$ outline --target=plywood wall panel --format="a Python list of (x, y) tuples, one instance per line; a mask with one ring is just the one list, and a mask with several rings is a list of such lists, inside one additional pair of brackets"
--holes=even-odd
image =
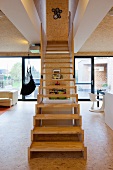
[[(68, 18), (68, 0), (47, 0), (46, 3), (46, 27), (47, 37), (47, 41), (67, 41), (68, 39), (68, 25), (69, 27)], [(52, 12), (52, 8), (60, 8), (62, 10), (61, 17), (60, 19), (53, 19), (53, 15), (54, 13)]]

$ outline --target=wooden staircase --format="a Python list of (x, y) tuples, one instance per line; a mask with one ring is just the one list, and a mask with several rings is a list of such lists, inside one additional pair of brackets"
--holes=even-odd
[[(33, 124), (34, 128), (31, 132), (31, 144), (29, 148), (28, 147), (28, 152), (29, 160), (34, 157), (36, 157), (37, 152), (66, 152), (70, 151), (76, 153), (81, 152), (84, 159), (87, 159), (87, 149), (84, 145), (84, 130), (82, 130), (82, 118), (80, 114), (80, 106), (78, 103), (78, 96), (75, 84), (75, 79), (73, 79), (73, 72), (72, 74), (73, 65), (71, 57), (65, 52), (69, 50), (66, 41), (64, 44), (55, 42), (54, 44), (49, 42), (47, 46), (47, 53), (44, 59), (42, 73), (43, 77), (40, 81), (39, 94), (37, 98), (37, 103), (35, 106), (35, 111), (36, 115), (33, 118)], [(63, 74), (63, 79), (52, 79), (53, 69), (60, 69), (62, 76)], [(48, 90), (53, 89), (57, 90), (64, 89), (66, 90), (66, 94), (50, 94)], [(55, 85), (57, 80), (61, 85)], [(61, 50), (65, 53), (60, 53)], [(54, 97), (57, 99), (52, 100)], [(60, 99), (63, 97), (64, 99)]]

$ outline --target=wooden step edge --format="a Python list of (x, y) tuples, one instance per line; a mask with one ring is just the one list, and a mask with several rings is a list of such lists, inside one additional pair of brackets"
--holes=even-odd
[(51, 47), (60, 47), (58, 46), (63, 47), (61, 46), (65, 47), (68, 47), (68, 43), (60, 44), (61, 43), (57, 44), (51, 43), (53, 44), (47, 44), (46, 48)]
[(33, 134), (84, 134), (84, 130), (81, 129), (81, 127), (72, 126), (74, 127), (69, 126), (71, 127), (67, 126), (68, 127), (64, 126), (62, 127), (34, 127), (34, 129), (30, 132)]
[(36, 104), (37, 106), (37, 108), (52, 107), (53, 108), (60, 107), (65, 106), (63, 107), (67, 107), (74, 108), (72, 107), (78, 108), (79, 104), (77, 103), (48, 103), (50, 104), (44, 103), (39, 103), (41, 104)]
[(58, 59), (63, 60), (72, 60), (72, 59), (69, 55), (69, 57), (62, 56), (60, 55), (56, 55), (59, 57), (54, 56), (54, 53), (51, 57), (50, 55), (45, 57), (44, 56), (44, 60), (54, 60)]
[(72, 69), (74, 67), (66, 67), (58, 66), (57, 68), (55, 66), (51, 67), (44, 66), (43, 69), (51, 69), (56, 68), (57, 69), (58, 68), (67, 69), (67, 68)]
[(30, 147), (30, 151), (36, 152), (39, 151), (84, 151), (84, 146), (82, 142), (32, 142), (31, 146)]
[(60, 53), (64, 52), (65, 53), (69, 53), (69, 49), (57, 48), (55, 49), (46, 49), (46, 54), (49, 53)]
[[(56, 59), (56, 56), (52, 55), (50, 58), (50, 54), (49, 56), (45, 56), (44, 59), (45, 60), (50, 59), (48, 60), (52, 59), (50, 60), (55, 59), (53, 60), (58, 59), (60, 59), (64, 60), (65, 59), (72, 60), (72, 59), (69, 55), (68, 57), (59, 55), (58, 56)], [(46, 53), (46, 55), (47, 55), (47, 54)]]
[(54, 41), (56, 40), (52, 41), (48, 40), (47, 43), (48, 44), (68, 44), (68, 41), (65, 40), (59, 41), (58, 40)]
[(48, 63), (53, 64), (72, 64), (72, 62), (59, 62), (61, 63), (57, 62), (48, 62), (50, 61), (46, 62), (45, 61), (42, 63), (47, 64), (45, 63), (50, 64)]
[(60, 52), (56, 51), (49, 51), (44, 54), (46, 55), (58, 55), (56, 56), (61, 55), (70, 55), (70, 52), (67, 52), (63, 51), (65, 52), (59, 51)]
[(51, 82), (52, 81), (75, 81), (75, 79), (50, 79), (52, 80), (41, 79), (41, 81)]
[(63, 89), (61, 88), (66, 89), (70, 89), (74, 88), (75, 90), (76, 85), (74, 86), (68, 86), (56, 85), (52, 85), (54, 86), (51, 85), (49, 86), (44, 86), (40, 88), (45, 89), (53, 89), (51, 88), (56, 89)]
[[(42, 75), (44, 75), (48, 74), (46, 75), (50, 74), (53, 75), (51, 74), (55, 74), (50, 72), (48, 73), (49, 72), (46, 73), (42, 73)], [(61, 74), (70, 74), (70, 75), (74, 73), (70, 72), (64, 73), (66, 72), (62, 73), (64, 72), (60, 73)]]
[[(50, 151), (54, 152), (55, 151), (64, 151), (62, 152), (67, 151), (65, 152), (70, 151), (76, 152), (81, 151), (83, 155), (83, 157), (86, 161), (87, 157), (87, 147), (84, 146), (83, 143), (73, 142), (52, 142), (54, 143), (50, 142), (32, 142), (31, 146), (29, 147), (28, 148), (28, 160), (29, 162), (32, 157), (32, 153), (35, 152), (44, 152), (48, 151), (46, 152)], [(78, 147), (75, 145), (79, 144), (79, 146)], [(60, 144), (61, 146), (58, 145)], [(73, 145), (74, 143), (74, 147)]]
[(38, 114), (34, 116), (33, 117), (34, 121), (37, 120), (46, 120), (51, 119), (49, 120), (54, 120), (58, 119), (59, 121), (59, 119), (64, 120), (68, 120), (66, 119), (70, 120), (75, 119), (80, 120), (81, 118), (82, 117), (78, 114)]
[[(46, 56), (50, 56), (52, 54), (53, 57), (54, 55), (56, 56), (56, 55), (60, 55), (61, 57), (66, 57), (66, 56), (71, 58), (69, 53), (62, 53), (61, 54), (59, 53), (57, 54), (57, 53), (54, 53), (54, 54), (51, 53), (49, 54), (47, 53), (47, 54), (45, 53), (45, 58)], [(66, 55), (64, 56), (64, 55)], [(59, 56), (58, 57), (59, 57)]]

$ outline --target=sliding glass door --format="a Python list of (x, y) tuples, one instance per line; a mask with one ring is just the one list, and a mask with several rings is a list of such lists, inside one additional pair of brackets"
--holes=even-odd
[(0, 57), (0, 91), (5, 90), (9, 90), (13, 89), (18, 90), (18, 99), (22, 99), (22, 95), (21, 97), (20, 92), (22, 84), (22, 58), (20, 57)]
[(89, 94), (90, 92), (94, 92), (94, 66), (93, 68), (94, 63), (94, 59), (91, 57), (75, 57), (75, 76), (77, 88), (78, 98), (80, 100), (85, 100), (89, 99)]

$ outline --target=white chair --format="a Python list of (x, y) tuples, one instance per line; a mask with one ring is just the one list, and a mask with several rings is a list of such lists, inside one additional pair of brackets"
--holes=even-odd
[[(104, 95), (98, 95), (91, 93), (89, 93), (90, 100), (93, 102), (90, 110), (88, 111), (95, 112), (103, 112), (104, 110)], [(98, 102), (96, 101), (102, 101), (102, 106), (100, 108), (96, 109), (94, 109), (94, 102)], [(97, 99), (97, 96), (100, 96), (98, 97), (102, 96), (102, 98), (101, 99)]]

